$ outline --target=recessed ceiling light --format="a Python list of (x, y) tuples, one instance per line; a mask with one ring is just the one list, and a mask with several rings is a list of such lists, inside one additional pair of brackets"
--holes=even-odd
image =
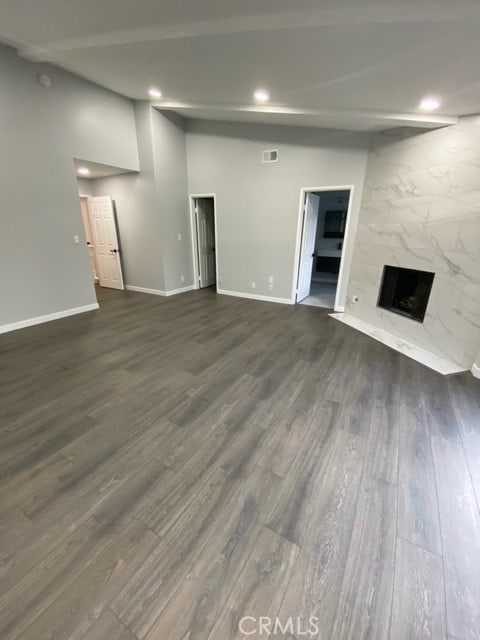
[(257, 89), (254, 93), (254, 97), (256, 101), (261, 102), (265, 102), (269, 100), (269, 92), (264, 89)]
[(433, 97), (426, 97), (421, 100), (420, 107), (422, 110), (429, 111), (435, 110), (439, 108), (440, 106), (440, 102), (437, 98)]
[(78, 174), (83, 175), (88, 175), (90, 172), (88, 168), (86, 167), (79, 167), (77, 170)]
[(149, 96), (155, 99), (159, 99), (160, 98), (162, 94), (160, 90), (158, 88), (152, 87), (148, 90)]

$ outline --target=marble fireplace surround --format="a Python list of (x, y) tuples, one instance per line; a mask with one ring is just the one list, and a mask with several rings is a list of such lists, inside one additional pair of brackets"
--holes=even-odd
[[(332, 316), (445, 374), (471, 369), (476, 375), (480, 362), (476, 359), (480, 349), (480, 116), (461, 118), (458, 125), (426, 132), (404, 128), (372, 134), (366, 173), (366, 178), (355, 243), (345, 313)], [(433, 272), (435, 276), (424, 321), (420, 323), (378, 307), (377, 302), (384, 264)]]

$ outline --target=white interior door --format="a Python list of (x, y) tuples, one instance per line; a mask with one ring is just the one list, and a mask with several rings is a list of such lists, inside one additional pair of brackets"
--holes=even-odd
[(202, 288), (214, 285), (216, 281), (215, 260), (215, 240), (214, 217), (214, 202), (213, 198), (198, 198), (196, 202), (196, 207), (195, 211), (196, 215), (197, 239), (199, 266), (199, 286)]
[(299, 270), (297, 290), (297, 303), (310, 295), (310, 291), (316, 238), (316, 234), (320, 196), (312, 193), (307, 193), (305, 202), (303, 223), (302, 242), (301, 246)]
[(118, 240), (113, 206), (111, 198), (107, 196), (100, 197), (88, 197), (88, 208), (96, 261), (96, 265), (99, 279), (99, 283), (102, 287), (106, 287), (118, 289), (124, 289), (123, 277), (121, 265)]

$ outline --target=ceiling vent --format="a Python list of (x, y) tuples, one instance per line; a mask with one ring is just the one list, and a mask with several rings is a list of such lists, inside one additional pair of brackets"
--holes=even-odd
[(262, 153), (262, 163), (268, 163), (277, 162), (278, 160), (278, 150), (274, 149), (276, 150), (264, 150)]

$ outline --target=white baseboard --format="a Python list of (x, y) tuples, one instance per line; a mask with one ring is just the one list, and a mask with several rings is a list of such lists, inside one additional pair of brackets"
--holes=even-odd
[(150, 294), (154, 295), (165, 296), (166, 296), (166, 292), (161, 290), (154, 289), (142, 287), (131, 285), (125, 285), (125, 289), (131, 291)]
[(294, 304), (290, 298), (284, 298), (274, 297), (256, 294), (252, 294), (243, 292), (232, 291), (220, 289), (216, 289), (218, 294), (231, 296), (243, 298), (276, 303), (285, 304)]
[(480, 366), (479, 366), (474, 363), (472, 366), (471, 371), (472, 375), (477, 378), (480, 378)]
[(190, 291), (194, 289), (193, 284), (188, 286), (177, 289), (166, 291), (165, 294), (167, 297), (170, 296), (179, 294)]
[(193, 285), (191, 285), (181, 288), (167, 291), (148, 288), (131, 285), (127, 285), (124, 287), (128, 290), (136, 292), (144, 293), (166, 297), (190, 291), (194, 288)]
[(51, 314), (40, 316), (17, 322), (4, 325), (0, 325), (0, 334), (32, 326), (75, 315), (98, 309), (99, 305), (98, 302), (83, 306), (69, 309)]

